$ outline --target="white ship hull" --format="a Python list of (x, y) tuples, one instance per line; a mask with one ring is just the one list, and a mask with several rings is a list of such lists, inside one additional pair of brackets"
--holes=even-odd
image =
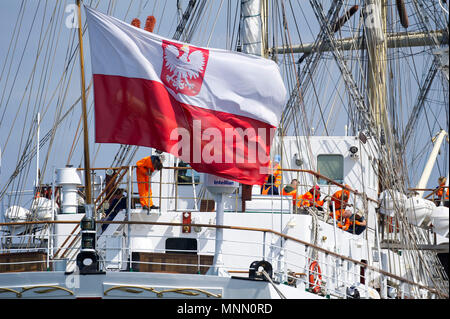
[[(188, 299), (192, 298), (226, 299), (281, 299), (280, 295), (268, 281), (239, 279), (205, 275), (170, 274), (156, 273), (108, 272), (103, 274), (92, 275), (66, 274), (62, 272), (44, 272), (0, 274), (0, 281), (2, 285), (0, 289), (1, 297), (10, 299), (23, 298), (65, 298), (69, 299), (80, 298), (153, 299), (167, 298)], [(278, 290), (288, 299), (321, 299), (325, 297), (280, 284), (275, 284)]]

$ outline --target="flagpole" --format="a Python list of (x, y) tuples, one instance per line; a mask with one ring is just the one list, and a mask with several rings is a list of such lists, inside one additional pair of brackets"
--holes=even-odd
[(99, 256), (96, 251), (96, 237), (97, 228), (95, 220), (95, 206), (92, 202), (91, 181), (91, 175), (89, 149), (88, 129), (87, 120), (84, 67), (82, 37), (82, 28), (80, 0), (76, 0), (78, 20), (78, 32), (80, 51), (80, 63), (82, 108), (83, 122), (84, 144), (85, 185), (85, 193), (86, 197), (85, 204), (85, 215), (81, 221), (80, 225), (81, 231), (81, 248), (76, 258), (76, 263), (80, 271), (80, 274), (93, 274), (102, 273), (100, 272)]
[(89, 205), (92, 203), (91, 184), (91, 175), (90, 164), (89, 145), (88, 132), (87, 117), (86, 102), (85, 87), (84, 64), (83, 51), (82, 32), (81, 9), (80, 4), (80, 0), (76, 0), (76, 2), (78, 13), (78, 30), (80, 61), (81, 83), (82, 112), (83, 120), (84, 146), (84, 155), (85, 177), (85, 193), (86, 199), (85, 203)]

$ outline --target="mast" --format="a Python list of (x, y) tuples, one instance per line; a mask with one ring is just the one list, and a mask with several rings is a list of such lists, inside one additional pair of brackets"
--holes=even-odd
[(268, 1), (266, 0), (261, 0), (261, 39), (262, 43), (261, 48), (261, 56), (267, 58), (268, 56)]
[(260, 56), (264, 56), (265, 51), (264, 38), (268, 37), (263, 35), (267, 32), (266, 25), (264, 22), (267, 18), (267, 12), (264, 13), (264, 8), (267, 8), (266, 1), (262, 0), (241, 0), (241, 14), (242, 18), (241, 25), (241, 34), (242, 52), (248, 54)]
[(366, 18), (367, 44), (368, 60), (368, 73), (367, 78), (369, 106), (374, 117), (379, 134), (383, 131), (386, 135), (387, 126), (386, 101), (386, 75), (387, 59), (386, 34), (386, 24), (387, 4), (387, 0), (369, 0), (366, 5), (366, 12), (368, 15)]
[[(386, 33), (386, 44), (387, 48), (398, 48), (409, 47), (407, 48), (417, 47), (434, 46), (435, 42), (430, 36), (435, 37), (440, 44), (448, 44), (448, 37), (444, 30), (435, 30), (428, 33), (420, 31), (416, 32), (406, 32)], [(294, 53), (299, 53), (310, 54), (316, 52), (328, 52), (334, 50), (334, 47), (328, 43), (320, 43), (319, 47), (314, 51), (316, 42), (312, 42), (306, 43), (292, 45), (292, 47), (282, 46), (268, 49), (270, 54), (276, 52), (285, 52), (290, 50)], [(362, 37), (348, 37), (335, 40), (336, 48), (342, 51), (353, 50), (358, 50), (365, 49), (364, 43)]]
[(85, 87), (84, 64), (83, 52), (82, 28), (80, 0), (76, 0), (78, 17), (78, 33), (80, 49), (80, 63), (82, 110), (83, 122), (84, 144), (85, 185), (85, 194), (86, 198), (85, 203), (85, 215), (80, 223), (81, 233), (81, 248), (76, 258), (76, 264), (81, 274), (93, 273), (94, 274), (99, 272), (100, 268), (99, 260), (100, 258), (96, 250), (97, 228), (95, 218), (95, 204), (93, 206), (91, 186), (91, 176), (89, 148), (86, 102)]
[[(367, 78), (369, 109), (372, 114), (375, 121), (376, 131), (381, 141), (383, 135), (388, 135), (386, 131), (387, 127), (386, 102), (386, 69), (387, 63), (386, 30), (386, 10), (387, 0), (367, 0), (365, 8), (365, 32), (367, 36), (368, 71)], [(378, 257), (380, 262), (380, 266), (383, 267), (380, 245), (380, 234), (378, 222), (377, 218), (375, 221), (376, 243), (378, 250)], [(387, 295), (387, 282), (385, 276), (380, 276), (380, 294), (384, 299)], [(380, 158), (378, 164), (379, 176), (383, 173), (383, 166)], [(378, 182), (379, 187), (378, 192), (380, 193), (383, 189), (383, 185), (380, 178)]]
[(40, 139), (40, 113), (38, 113), (36, 118), (37, 124), (36, 151), (36, 179), (35, 186), (38, 187), (40, 182), (39, 183), (40, 176), (39, 171), (40, 153), (39, 143)]
[(80, 62), (81, 84), (81, 90), (82, 110), (83, 122), (84, 144), (84, 155), (85, 177), (85, 194), (86, 198), (85, 203), (89, 205), (92, 203), (91, 182), (90, 158), (89, 153), (89, 143), (88, 132), (87, 117), (86, 102), (85, 87), (84, 64), (83, 50), (82, 33), (82, 26), (81, 15), (80, 0), (76, 0), (76, 2), (78, 13), (78, 34), (80, 50)]
[[(445, 130), (441, 130), (435, 138), (434, 141), (435, 143), (433, 148), (420, 179), (416, 187), (418, 189), (422, 189), (426, 188), (430, 175), (438, 154), (443, 141), (444, 141), (444, 137), (448, 134)], [(423, 197), (424, 191), (423, 192), (422, 190), (418, 192), (418, 197)]]

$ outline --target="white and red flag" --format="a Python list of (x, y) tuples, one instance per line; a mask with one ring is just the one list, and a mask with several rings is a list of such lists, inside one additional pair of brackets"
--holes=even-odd
[(246, 184), (262, 184), (267, 174), (271, 142), (285, 102), (286, 91), (277, 65), (273, 61), (258, 57), (218, 49), (202, 48), (166, 39), (86, 7), (94, 87), (96, 143), (115, 143), (145, 146), (168, 152), (191, 164), (196, 171), (212, 174)]

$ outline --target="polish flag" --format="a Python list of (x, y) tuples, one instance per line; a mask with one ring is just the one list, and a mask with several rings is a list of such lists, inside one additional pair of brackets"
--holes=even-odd
[(112, 17), (105, 15), (86, 6), (94, 87), (95, 115), (95, 142), (100, 143), (115, 143), (146, 146), (170, 153), (189, 163), (196, 171), (208, 173), (249, 185), (263, 183), (268, 172), (270, 148), (275, 130), (279, 122), (287, 94), (277, 65), (273, 61), (259, 57), (219, 49), (203, 48), (163, 38)]

